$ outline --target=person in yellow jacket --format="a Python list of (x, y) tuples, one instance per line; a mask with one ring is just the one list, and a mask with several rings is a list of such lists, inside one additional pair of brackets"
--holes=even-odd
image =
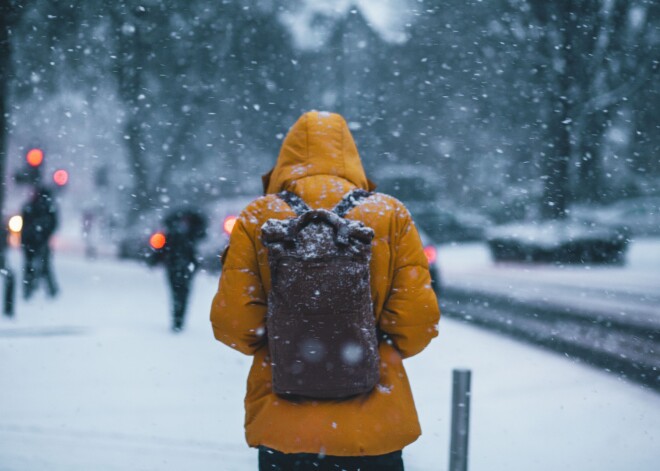
[(223, 257), (223, 267), (218, 290), (212, 302), (211, 321), (215, 338), (242, 353), (254, 356), (247, 383), (245, 429), (248, 446), (259, 448), (259, 470), (354, 469), (403, 470), (401, 450), (419, 437), (421, 431), (409, 383), (402, 360), (421, 352), (436, 335), (440, 315), (421, 241), (410, 215), (404, 205), (393, 197), (375, 193), (349, 212), (346, 218), (360, 221), (374, 231), (370, 269), (371, 293), (377, 329), (382, 335), (379, 343), (380, 381), (370, 392), (341, 400), (292, 400), (276, 395), (271, 388), (272, 375), (266, 331), (267, 300), (271, 284), (267, 250), (261, 242), (261, 227), (267, 220), (293, 218), (297, 214), (276, 194), (284, 190), (294, 193), (312, 208), (330, 210), (350, 191), (358, 188), (371, 191), (376, 188), (366, 177), (354, 140), (344, 119), (338, 113), (308, 112), (298, 119), (285, 138), (275, 166), (263, 179), (265, 195), (249, 204), (240, 215), (230, 237), (229, 246)]

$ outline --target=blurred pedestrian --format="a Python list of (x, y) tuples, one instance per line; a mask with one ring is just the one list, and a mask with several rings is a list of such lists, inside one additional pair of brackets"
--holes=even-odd
[(97, 255), (96, 245), (94, 243), (94, 232), (96, 224), (95, 221), (96, 217), (95, 210), (89, 208), (82, 211), (82, 234), (85, 245), (85, 257), (91, 259), (95, 259)]
[(23, 283), (23, 294), (25, 299), (29, 299), (37, 288), (40, 281), (44, 280), (47, 294), (53, 298), (59, 291), (52, 272), (51, 261), (50, 240), (58, 225), (58, 210), (51, 191), (44, 187), (39, 186), (34, 189), (29, 201), (22, 208), (23, 227), (21, 233), (21, 244), (24, 256)]
[(171, 293), (172, 303), (172, 330), (177, 333), (183, 329), (192, 280), (198, 266), (196, 246), (206, 235), (206, 218), (195, 210), (179, 209), (168, 214), (164, 220), (165, 230), (163, 243), (156, 248), (152, 243), (154, 250), (148, 259), (149, 264), (164, 263), (166, 270), (167, 278)]

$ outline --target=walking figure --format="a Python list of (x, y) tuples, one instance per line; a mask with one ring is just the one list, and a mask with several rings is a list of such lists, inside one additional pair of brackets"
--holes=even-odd
[(182, 330), (193, 277), (198, 265), (196, 249), (196, 244), (206, 236), (206, 220), (204, 216), (194, 210), (177, 210), (167, 215), (164, 221), (165, 229), (163, 244), (152, 244), (154, 251), (148, 259), (149, 264), (163, 263), (166, 269), (168, 284), (170, 288), (172, 300), (172, 331), (177, 332)]
[(97, 258), (97, 250), (93, 240), (95, 227), (95, 220), (96, 218), (94, 209), (85, 209), (82, 214), (82, 233), (85, 244), (85, 257), (91, 259)]
[(25, 299), (31, 298), (41, 280), (45, 281), (46, 291), (50, 297), (54, 297), (59, 291), (53, 275), (51, 265), (51, 254), (49, 242), (58, 225), (58, 214), (56, 205), (51, 191), (44, 187), (36, 187), (30, 199), (22, 208), (23, 228), (21, 234), (21, 244), (24, 256), (23, 285), (23, 294)]
[(338, 114), (311, 112), (302, 116), (286, 136), (274, 169), (263, 178), (265, 195), (248, 205), (238, 218), (225, 253), (219, 287), (212, 304), (211, 319), (214, 335), (220, 342), (254, 358), (247, 381), (245, 429), (248, 445), (259, 449), (259, 471), (356, 470), (403, 471), (402, 449), (417, 439), (421, 432), (410, 386), (402, 360), (421, 352), (437, 334), (439, 311), (420, 237), (407, 209), (393, 197), (373, 192), (375, 186), (367, 179), (346, 121)]

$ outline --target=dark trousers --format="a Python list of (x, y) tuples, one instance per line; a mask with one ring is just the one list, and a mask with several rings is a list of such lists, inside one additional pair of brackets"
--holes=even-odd
[(183, 324), (190, 291), (193, 274), (188, 267), (168, 267), (167, 272), (168, 281), (171, 289), (172, 299), (173, 327), (177, 328), (181, 328)]
[(383, 455), (354, 457), (334, 456), (322, 456), (315, 454), (302, 453), (296, 454), (287, 454), (265, 447), (259, 447), (259, 471), (385, 471), (404, 471), (401, 451), (391, 453)]
[(24, 247), (24, 270), (23, 274), (24, 292), (25, 299), (29, 299), (37, 287), (39, 281), (43, 278), (46, 283), (47, 294), (52, 297), (56, 295), (58, 290), (51, 268), (51, 263), (50, 261), (51, 255), (49, 246), (46, 244), (34, 247)]

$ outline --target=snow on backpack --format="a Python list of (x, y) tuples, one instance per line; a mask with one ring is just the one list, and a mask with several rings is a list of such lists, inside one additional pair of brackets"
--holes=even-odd
[(348, 193), (332, 211), (310, 209), (302, 199), (289, 191), (277, 194), (296, 212), (297, 217), (284, 220), (270, 219), (262, 227), (262, 241), (267, 248), (272, 285), (268, 298), (267, 332), (273, 375), (272, 387), (275, 394), (315, 398), (340, 399), (370, 391), (379, 381), (378, 342), (370, 288), (370, 272), (371, 242), (374, 236), (373, 230), (360, 222), (343, 217), (370, 193), (357, 189)]

